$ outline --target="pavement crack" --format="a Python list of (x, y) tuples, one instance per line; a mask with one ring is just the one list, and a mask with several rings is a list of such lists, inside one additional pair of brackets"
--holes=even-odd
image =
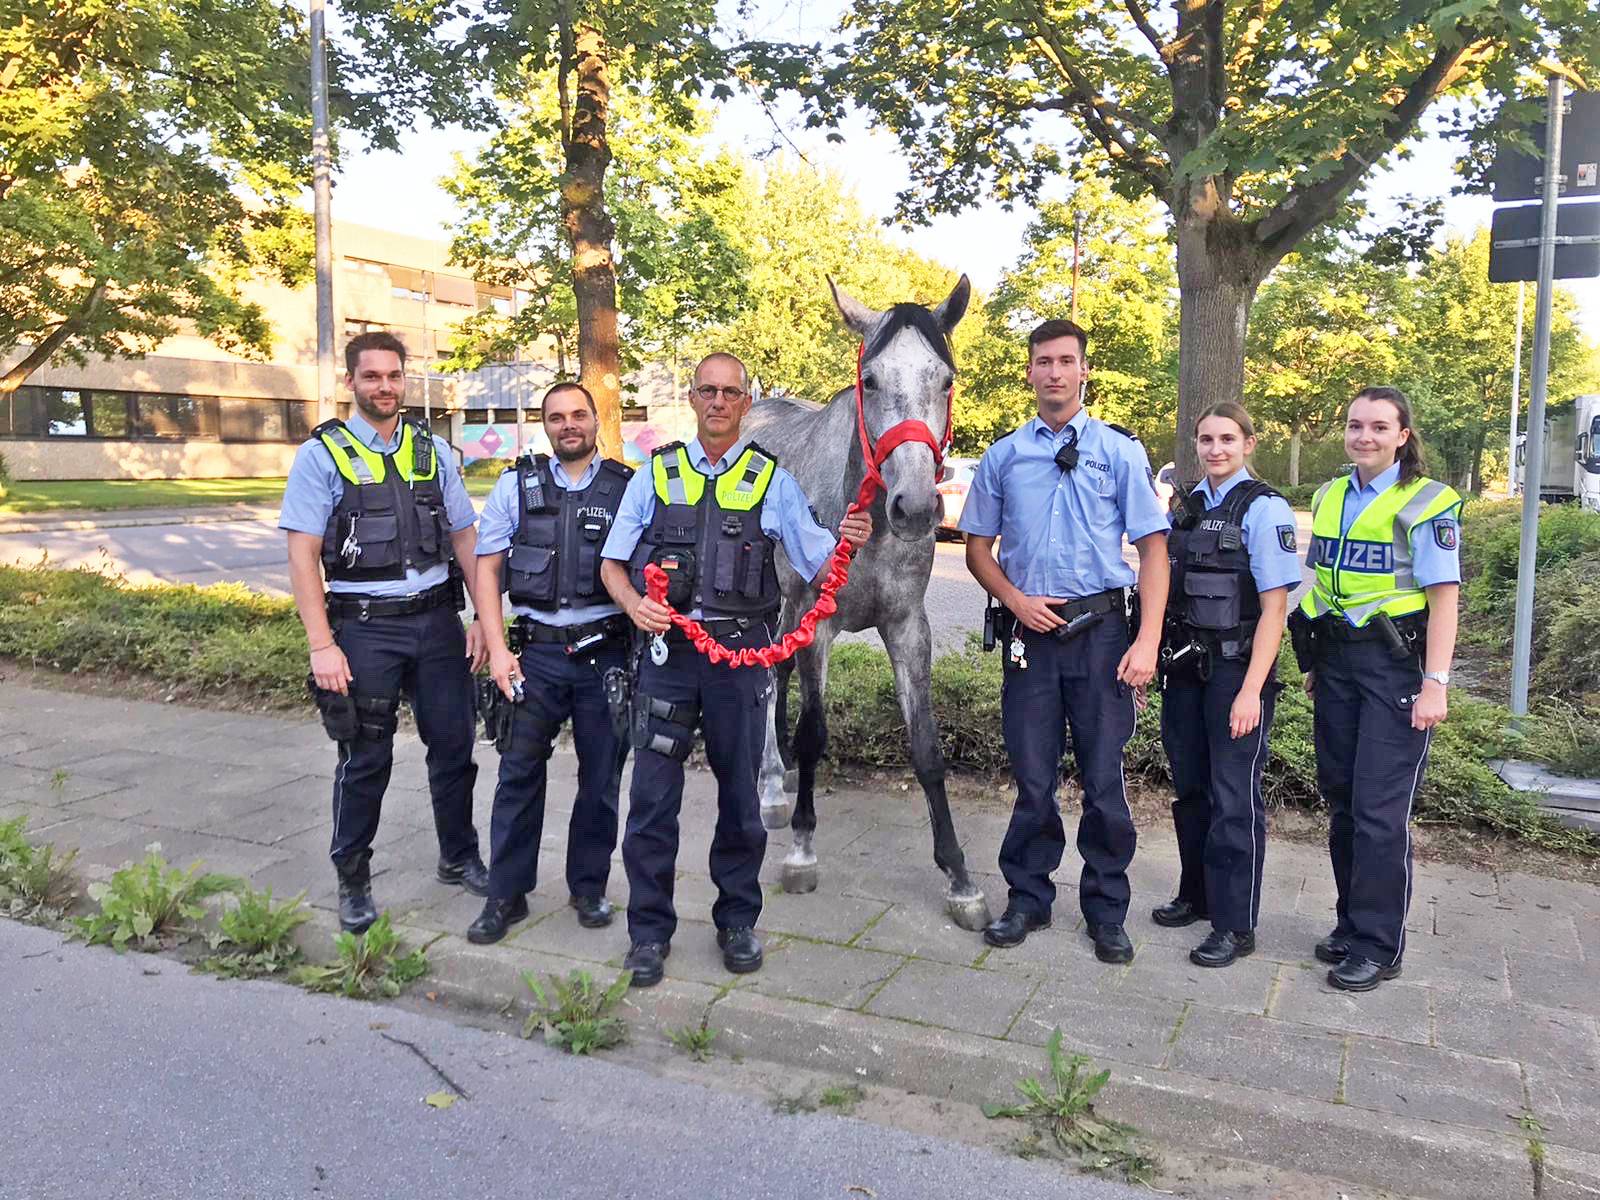
[(463, 1099), (471, 1100), (471, 1095), (467, 1090), (454, 1080), (423, 1051), (413, 1043), (380, 1031), (379, 1036), (389, 1042), (405, 1047), (430, 1068), (439, 1079), (449, 1087), (452, 1091)]

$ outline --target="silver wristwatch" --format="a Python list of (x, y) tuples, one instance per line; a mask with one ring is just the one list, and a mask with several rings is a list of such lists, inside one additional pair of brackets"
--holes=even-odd
[(1431, 680), (1436, 682), (1443, 686), (1448, 687), (1450, 680), (1450, 671), (1435, 671), (1433, 672), (1424, 672), (1422, 676), (1424, 680)]

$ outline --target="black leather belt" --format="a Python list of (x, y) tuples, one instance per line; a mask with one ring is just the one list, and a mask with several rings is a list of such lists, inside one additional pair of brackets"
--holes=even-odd
[[(1126, 598), (1125, 589), (1114, 588), (1085, 597), (1078, 598), (1048, 605), (1063, 621), (1070, 621), (1074, 618), (1087, 613), (1125, 612)], [(1015, 614), (1010, 614), (1014, 622), (1016, 619)]]
[(561, 626), (550, 625), (528, 617), (519, 617), (513, 627), (525, 643), (558, 644), (570, 645), (597, 634), (622, 640), (627, 636), (632, 624), (619, 614), (575, 625)]
[[(1376, 617), (1361, 627), (1353, 626), (1342, 616), (1336, 613), (1328, 613), (1317, 619), (1314, 630), (1318, 637), (1326, 637), (1329, 641), (1356, 642), (1385, 639), (1388, 635)], [(1415, 614), (1392, 619), (1393, 625), (1402, 636), (1410, 641), (1426, 636), (1427, 618), (1425, 614)]]
[[(770, 628), (769, 619), (760, 617), (730, 617), (728, 618), (703, 618), (698, 622), (705, 630), (720, 641), (730, 637), (737, 636), (746, 631), (759, 628), (766, 632)], [(686, 643), (689, 639), (678, 626), (674, 625), (664, 636), (668, 643)]]
[(410, 615), (426, 612), (455, 603), (454, 588), (447, 581), (414, 595), (398, 597), (372, 597), (330, 592), (326, 594), (326, 610), (330, 618), (344, 618), (353, 617), (364, 622), (372, 617), (386, 617)]

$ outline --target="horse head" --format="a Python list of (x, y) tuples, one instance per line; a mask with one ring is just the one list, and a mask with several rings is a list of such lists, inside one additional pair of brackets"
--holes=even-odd
[[(885, 432), (907, 421), (923, 425), (940, 445), (948, 439), (949, 397), (956, 373), (949, 336), (966, 311), (972, 289), (964, 274), (944, 301), (931, 310), (916, 303), (898, 303), (882, 313), (866, 307), (829, 280), (833, 298), (847, 326), (863, 340), (859, 400), (868, 441), (875, 447)], [(899, 442), (881, 463), (888, 527), (894, 535), (908, 542), (931, 536), (939, 518), (935, 450), (925, 442), (913, 439)]]

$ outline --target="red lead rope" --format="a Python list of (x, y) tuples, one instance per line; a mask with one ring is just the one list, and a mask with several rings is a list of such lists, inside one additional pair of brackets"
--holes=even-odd
[[(856, 547), (849, 539), (840, 537), (815, 605), (801, 617), (797, 627), (769, 646), (731, 650), (720, 643), (697, 621), (666, 606), (668, 579), (665, 570), (653, 563), (645, 565), (644, 572), (648, 598), (667, 607), (673, 624), (679, 627), (696, 650), (715, 664), (734, 667), (757, 666), (771, 668), (813, 642), (816, 624), (837, 612), (836, 594), (848, 580), (850, 563)], [(890, 428), (873, 444), (866, 429), (862, 372), (864, 344), (859, 348), (855, 394), (858, 436), (866, 468), (862, 483), (846, 515), (868, 509), (884, 485), (880, 467), (895, 448), (910, 440), (926, 444), (934, 453), (935, 483), (952, 436), (953, 386), (948, 396), (944, 435), (937, 440), (924, 422), (909, 419)]]

